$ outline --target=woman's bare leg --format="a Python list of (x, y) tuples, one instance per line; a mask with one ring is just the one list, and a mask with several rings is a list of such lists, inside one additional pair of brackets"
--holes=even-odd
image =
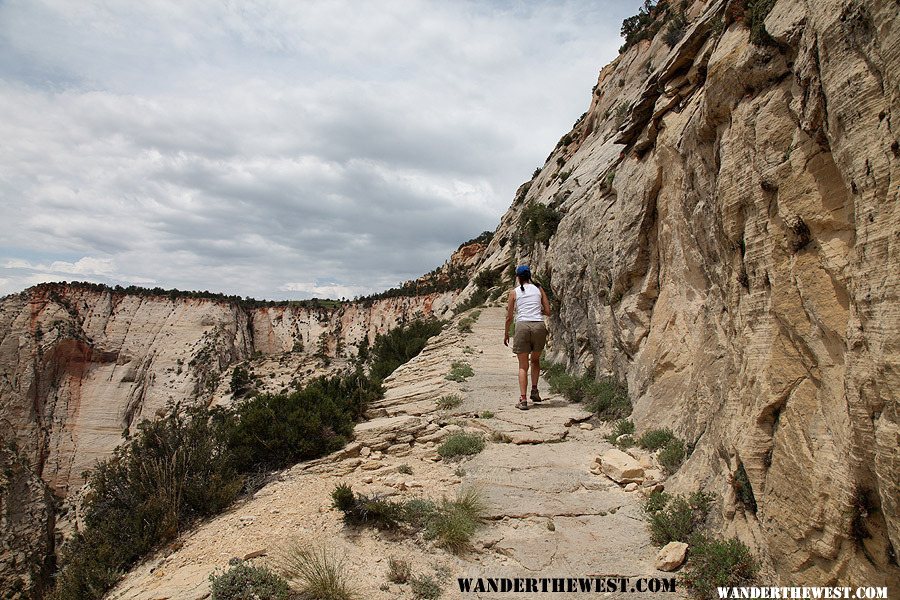
[(539, 351), (537, 352), (532, 352), (530, 357), (531, 375), (531, 380), (532, 388), (537, 388), (539, 380), (540, 374), (540, 360), (541, 352)]
[(518, 377), (521, 397), (525, 397), (527, 390), (529, 359), (529, 353), (521, 353), (517, 354), (519, 366)]

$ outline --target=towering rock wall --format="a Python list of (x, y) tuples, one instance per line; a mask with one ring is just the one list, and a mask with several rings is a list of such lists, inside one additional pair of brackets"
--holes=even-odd
[[(552, 288), (559, 307), (551, 325), (555, 358), (598, 375), (611, 372), (628, 381), (639, 431), (668, 425), (696, 447), (676, 479), (680, 488), (716, 491), (723, 530), (752, 544), (786, 583), (900, 582), (900, 417), (898, 413), (900, 321), (900, 23), (896, 1), (748, 2), (717, 0), (685, 6), (686, 27), (680, 39), (664, 24), (654, 38), (639, 42), (602, 70), (588, 111), (562, 140), (534, 179), (522, 187), (489, 246), (483, 268), (499, 269), (514, 261), (530, 261)], [(737, 499), (730, 482), (741, 465), (747, 473), (758, 506), (755, 514)], [(545, 245), (534, 213), (536, 203), (562, 219)]]

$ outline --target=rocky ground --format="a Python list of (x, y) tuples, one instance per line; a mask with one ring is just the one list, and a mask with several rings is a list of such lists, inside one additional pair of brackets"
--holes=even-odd
[[(250, 557), (256, 563), (276, 564), (279, 552), (292, 543), (323, 545), (344, 558), (346, 570), (363, 599), (413, 598), (409, 585), (390, 584), (386, 577), (388, 557), (409, 560), (414, 574), (431, 575), (443, 583), (444, 598), (480, 597), (457, 592), (456, 577), (517, 577), (670, 576), (654, 569), (657, 549), (651, 545), (641, 508), (644, 493), (663, 478), (650, 455), (623, 456), (620, 468), (636, 470), (618, 483), (602, 473), (595, 459), (613, 448), (604, 439), (608, 426), (592, 419), (590, 414), (541, 388), (547, 400), (526, 412), (516, 410), (515, 358), (502, 344), (503, 309), (484, 308), (471, 333), (461, 333), (452, 324), (415, 359), (398, 370), (388, 381), (386, 397), (371, 409), (373, 418), (357, 427), (355, 441), (339, 453), (283, 471), (251, 497), (236, 504), (231, 510), (184, 535), (179, 541), (128, 574), (108, 597), (118, 600), (194, 600), (209, 596), (208, 574), (227, 566), (229, 559)], [(487, 523), (476, 534), (472, 551), (458, 558), (417, 536), (345, 528), (340, 513), (331, 507), (330, 493), (338, 482), (350, 483), (357, 492), (387, 494), (401, 500), (417, 497), (437, 500), (470, 486), (479, 489), (489, 506)], [(435, 450), (442, 438), (459, 428), (484, 434), (487, 444), (481, 454), (459, 461), (442, 461)], [(446, 380), (452, 361), (466, 360), (476, 373), (462, 384)], [(465, 400), (453, 410), (438, 410), (436, 400), (454, 392)], [(402, 464), (411, 468), (411, 475), (397, 471)]]

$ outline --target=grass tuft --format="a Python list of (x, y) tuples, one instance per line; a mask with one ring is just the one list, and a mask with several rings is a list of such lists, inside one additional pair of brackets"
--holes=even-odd
[[(287, 548), (280, 557), (279, 566), (283, 573), (291, 580), (296, 580), (302, 597), (313, 598), (321, 600), (356, 600), (359, 596), (349, 583), (344, 561), (324, 548), (314, 547), (297, 542)], [(264, 595), (246, 597), (269, 598)]]
[(442, 396), (436, 401), (436, 405), (438, 409), (445, 410), (449, 410), (455, 408), (459, 406), (463, 403), (463, 398), (456, 394)]
[(452, 381), (462, 382), (474, 375), (474, 371), (469, 363), (462, 361), (454, 361), (451, 365), (451, 370), (445, 378)]
[(460, 554), (470, 549), (470, 544), (473, 534), (484, 518), (486, 506), (479, 492), (473, 488), (467, 488), (459, 492), (454, 500), (443, 499), (434, 513), (430, 515), (425, 525), (425, 538), (430, 539), (435, 539), (438, 546), (442, 547), (455, 554)]
[(387, 577), (390, 582), (400, 584), (406, 583), (412, 578), (410, 563), (406, 560), (390, 557), (388, 561), (388, 570)]
[(410, 582), (413, 598), (417, 600), (435, 600), (441, 596), (442, 591), (437, 581), (432, 576), (420, 575), (412, 578)]
[(455, 432), (446, 437), (442, 444), (438, 448), (438, 454), (444, 458), (453, 458), (461, 456), (472, 455), (479, 453), (484, 449), (485, 442), (481, 435), (463, 432)]

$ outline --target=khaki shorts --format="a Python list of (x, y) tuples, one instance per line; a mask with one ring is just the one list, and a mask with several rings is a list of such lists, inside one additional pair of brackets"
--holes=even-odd
[(522, 321), (515, 323), (515, 330), (513, 344), (513, 352), (517, 354), (526, 353), (539, 352), (543, 350), (547, 339), (547, 329), (542, 321)]

